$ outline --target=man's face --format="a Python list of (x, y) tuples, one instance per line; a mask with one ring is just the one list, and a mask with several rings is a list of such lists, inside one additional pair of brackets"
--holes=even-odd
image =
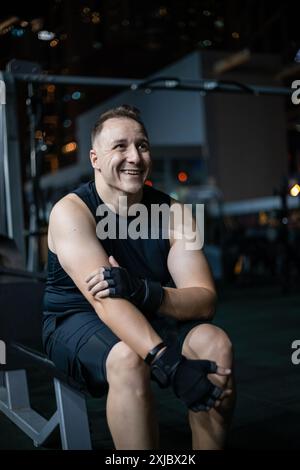
[(99, 171), (103, 183), (111, 187), (126, 193), (136, 193), (141, 189), (150, 171), (151, 165), (151, 160), (148, 140), (143, 131), (141, 126), (135, 121), (129, 118), (111, 118), (104, 122), (102, 130), (96, 137), (93, 148), (90, 155), (93, 167)]

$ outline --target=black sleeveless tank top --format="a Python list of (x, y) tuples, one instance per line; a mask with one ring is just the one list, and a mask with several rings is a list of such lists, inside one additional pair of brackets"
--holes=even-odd
[[(163, 229), (160, 222), (158, 228), (158, 235), (154, 238), (140, 238), (134, 239), (129, 237), (113, 239), (108, 238), (99, 240), (108, 255), (113, 255), (120, 265), (124, 267), (134, 275), (158, 281), (163, 285), (173, 285), (171, 277), (167, 267), (167, 258), (170, 247), (169, 240), (163, 236)], [(69, 275), (65, 272), (60, 264), (57, 256), (49, 248), (48, 253), (48, 273), (44, 298), (44, 315), (50, 315), (62, 316), (85, 311), (93, 311), (91, 304), (86, 300)], [(97, 224), (104, 219), (96, 214), (98, 206), (103, 203), (97, 192), (94, 181), (90, 181), (73, 191), (87, 206), (91, 212)], [(150, 216), (152, 204), (165, 204), (170, 206), (170, 197), (160, 191), (145, 185), (143, 191), (143, 195), (141, 203), (145, 205)], [(117, 227), (126, 220), (115, 214)], [(127, 228), (130, 222), (136, 217), (127, 217)], [(149, 223), (149, 232), (150, 234), (151, 217)]]

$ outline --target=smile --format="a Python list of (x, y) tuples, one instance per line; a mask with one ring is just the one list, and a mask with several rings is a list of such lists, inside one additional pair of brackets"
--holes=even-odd
[(119, 170), (123, 173), (127, 175), (138, 176), (142, 174), (142, 171), (140, 170), (128, 170), (124, 169), (126, 170)]

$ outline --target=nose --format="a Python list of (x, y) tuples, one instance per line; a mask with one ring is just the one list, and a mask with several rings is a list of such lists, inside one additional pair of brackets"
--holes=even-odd
[(128, 149), (127, 156), (127, 161), (130, 163), (137, 164), (140, 162), (141, 158), (140, 154), (137, 148), (133, 143)]

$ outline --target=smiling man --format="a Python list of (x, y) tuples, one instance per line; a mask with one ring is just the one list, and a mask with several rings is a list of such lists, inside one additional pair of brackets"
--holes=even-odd
[[(92, 395), (100, 396), (107, 392), (107, 420), (116, 449), (152, 449), (158, 447), (158, 426), (150, 380), (154, 380), (162, 387), (170, 387), (188, 408), (194, 449), (218, 449), (223, 448), (234, 402), (231, 343), (226, 333), (211, 324), (215, 309), (216, 293), (212, 277), (203, 252), (199, 249), (188, 250), (183, 229), (183, 237), (175, 237), (179, 229), (174, 221), (168, 221), (168, 237), (163, 236), (165, 231), (159, 226), (159, 236), (154, 238), (107, 236), (102, 238), (96, 228), (103, 217), (103, 207), (114, 216), (118, 229), (135, 220), (135, 216), (126, 217), (134, 204), (142, 204), (150, 215), (153, 205), (166, 205), (171, 208), (175, 202), (168, 195), (144, 185), (151, 168), (151, 160), (148, 136), (137, 109), (124, 104), (101, 115), (93, 130), (90, 158), (94, 171), (94, 179), (63, 198), (55, 205), (50, 215), (48, 239), (49, 250), (48, 277), (44, 303), (44, 346), (47, 353), (57, 366), (85, 385)], [(151, 217), (144, 222), (151, 227)]]

